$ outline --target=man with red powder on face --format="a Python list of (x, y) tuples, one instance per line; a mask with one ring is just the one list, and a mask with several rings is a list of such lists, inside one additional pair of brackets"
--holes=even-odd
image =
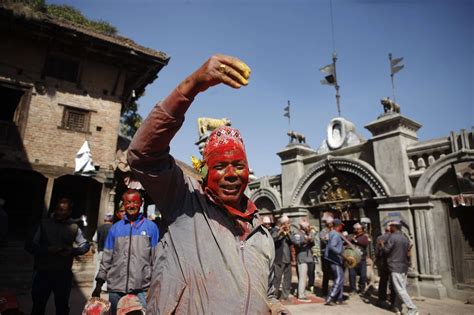
[(123, 194), (122, 199), (124, 208), (126, 212), (125, 216), (111, 227), (107, 236), (104, 246), (102, 259), (98, 273), (96, 277), (96, 286), (92, 294), (93, 297), (100, 297), (101, 289), (104, 282), (107, 281), (107, 287), (112, 314), (115, 315), (117, 310), (117, 305), (120, 298), (130, 293), (136, 295), (144, 307), (146, 306), (146, 293), (150, 285), (153, 266), (153, 259), (157, 245), (159, 236), (159, 232), (156, 224), (146, 218), (139, 212), (142, 204), (142, 199), (140, 194), (137, 190), (130, 189)]
[(169, 143), (183, 123), (185, 113), (196, 96), (210, 87), (223, 83), (236, 89), (248, 84), (250, 68), (237, 58), (216, 54), (181, 83), (166, 99), (155, 107), (137, 132), (129, 148), (128, 160), (132, 170), (161, 211), (167, 230), (157, 248), (151, 285), (147, 303), (147, 314), (290, 314), (275, 298), (273, 263), (275, 253), (273, 240), (268, 230), (264, 227), (253, 202), (243, 194), (248, 182), (249, 170), (243, 141), (239, 131), (229, 127), (220, 127), (211, 133), (204, 148), (202, 161), (192, 161), (202, 177), (201, 183), (185, 175), (169, 153)]

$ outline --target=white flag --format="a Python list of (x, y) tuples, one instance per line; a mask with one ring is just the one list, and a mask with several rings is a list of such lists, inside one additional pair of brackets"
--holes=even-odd
[(92, 155), (90, 151), (89, 145), (87, 141), (85, 141), (80, 149), (77, 153), (75, 159), (75, 173), (80, 175), (89, 176), (94, 175), (96, 174), (96, 170), (93, 164), (92, 157)]

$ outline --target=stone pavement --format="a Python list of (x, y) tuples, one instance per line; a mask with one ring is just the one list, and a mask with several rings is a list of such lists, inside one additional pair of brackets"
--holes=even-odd
[[(288, 309), (295, 315), (323, 314), (338, 315), (350, 315), (354, 314), (359, 315), (373, 315), (394, 314), (393, 312), (378, 307), (368, 302), (364, 302), (359, 296), (356, 295), (347, 300), (347, 305), (333, 306), (326, 306), (322, 304), (287, 305)], [(420, 315), (470, 315), (474, 314), (474, 305), (467, 305), (462, 302), (450, 299), (438, 300), (424, 298), (415, 300), (414, 301), (418, 308)]]
[[(355, 295), (350, 298), (347, 305), (335, 306), (326, 306), (321, 303), (317, 303), (293, 305), (287, 305), (288, 309), (295, 315), (323, 314), (334, 315), (351, 315), (349, 314), (364, 315), (393, 314), (392, 312), (377, 307), (369, 303), (364, 302), (359, 296)], [(414, 301), (418, 307), (421, 315), (470, 315), (474, 314), (474, 305), (467, 305), (462, 302), (450, 299), (439, 300), (427, 299), (419, 299)], [(90, 287), (84, 287), (82, 288), (73, 288), (70, 301), (71, 309), (70, 315), (81, 315), (83, 307), (92, 290)], [(22, 311), (26, 314), (29, 314), (31, 307), (31, 300), (30, 295), (26, 293), (18, 296)], [(53, 301), (50, 298), (47, 311), (47, 315), (55, 314)], [(107, 298), (106, 293), (101, 297)]]

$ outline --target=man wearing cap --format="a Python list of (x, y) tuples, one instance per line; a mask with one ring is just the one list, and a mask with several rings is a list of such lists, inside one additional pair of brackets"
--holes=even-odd
[(96, 277), (96, 286), (92, 294), (93, 297), (100, 297), (101, 289), (102, 285), (106, 282), (110, 300), (112, 315), (116, 314), (117, 306), (119, 299), (127, 294), (132, 293), (138, 296), (143, 307), (146, 307), (146, 294), (151, 282), (152, 271), (154, 266), (154, 258), (159, 238), (159, 232), (155, 223), (144, 217), (140, 210), (143, 201), (140, 192), (136, 190), (130, 189), (123, 194), (122, 198), (123, 204), (126, 214), (124, 218), (111, 226), (104, 245), (103, 255), (99, 271)]
[(178, 85), (168, 97), (154, 108), (135, 135), (128, 152), (128, 162), (134, 174), (161, 211), (167, 230), (158, 246), (148, 299), (147, 314), (263, 314), (267, 313), (282, 314), (286, 312), (274, 295), (273, 277), (274, 245), (269, 231), (261, 225), (261, 220), (252, 201), (243, 194), (248, 183), (249, 169), (243, 141), (239, 131), (230, 127), (220, 127), (211, 133), (203, 149), (203, 160), (193, 159), (193, 165), (203, 179), (199, 182), (184, 174), (170, 154), (169, 144), (182, 125), (185, 114), (196, 96), (211, 87), (223, 83), (234, 88), (247, 85), (250, 74), (250, 68), (237, 58), (216, 54)]
[(328, 242), (325, 251), (324, 259), (329, 261), (333, 274), (334, 278), (334, 283), (332, 288), (326, 300), (325, 305), (344, 304), (343, 295), (344, 276), (343, 263), (343, 258), (342, 254), (344, 249), (343, 240), (340, 234), (344, 226), (340, 219), (336, 218), (333, 223), (334, 227), (329, 233)]
[(307, 298), (305, 294), (305, 290), (307, 283), (308, 263), (313, 263), (314, 260), (312, 252), (312, 248), (314, 244), (314, 235), (312, 231), (310, 225), (305, 219), (300, 222), (300, 227), (291, 237), (292, 242), (295, 246), (296, 252), (296, 256), (298, 272), (298, 300), (302, 302), (310, 302), (311, 300)]
[[(358, 292), (362, 294), (363, 292), (364, 294), (367, 281), (367, 248), (369, 244), (369, 239), (364, 230), (364, 226), (359, 223), (353, 224), (354, 232), (349, 238), (350, 242), (357, 247), (361, 251), (362, 255), (360, 262), (353, 268), (349, 269), (350, 293)], [(359, 281), (359, 288), (357, 292), (356, 288), (356, 278), (358, 274), (360, 276)]]
[(321, 262), (322, 266), (321, 266), (323, 274), (322, 287), (322, 296), (327, 298), (329, 290), (329, 280), (333, 278), (331, 266), (329, 261), (324, 258), (325, 253), (327, 245), (329, 238), (329, 234), (333, 227), (334, 218), (331, 216), (323, 216), (323, 222), (325, 226), (319, 234), (320, 244), (320, 252)]
[(264, 216), (262, 220), (262, 225), (268, 229), (270, 232), (272, 229), (272, 221), (270, 217), (268, 216)]
[(291, 279), (292, 275), (291, 266), (291, 242), (290, 219), (284, 214), (279, 220), (279, 225), (272, 230), (272, 234), (275, 244), (275, 259), (274, 263), (275, 273), (275, 280), (274, 285), (277, 294), (283, 279), (281, 295), (278, 296), (282, 300), (287, 300), (291, 290)]
[(386, 241), (382, 240), (380, 241), (380, 245), (387, 256), (387, 262), (391, 275), (391, 279), (396, 293), (395, 304), (395, 309), (401, 312), (402, 308), (402, 303), (408, 307), (408, 315), (418, 314), (417, 308), (411, 299), (406, 289), (408, 268), (409, 266), (409, 258), (410, 243), (407, 237), (401, 231), (401, 221), (391, 221), (389, 224), (391, 234)]
[[(94, 235), (92, 240), (96, 245), (96, 251), (95, 255), (96, 263), (96, 269), (95, 276), (97, 276), (102, 258), (103, 254), (104, 244), (108, 234), (113, 222), (113, 213), (107, 212), (104, 216), (104, 221), (102, 225), (98, 228)], [(101, 290), (105, 291), (107, 290), (107, 286), (105, 282)], [(95, 277), (94, 280), (93, 286), (95, 289), (96, 283)]]

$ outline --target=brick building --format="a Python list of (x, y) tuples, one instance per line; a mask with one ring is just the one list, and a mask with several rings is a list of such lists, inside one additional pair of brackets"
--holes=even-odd
[[(107, 35), (15, 5), (0, 4), (0, 179), (0, 198), (5, 199), (5, 208), (9, 218), (8, 252), (0, 255), (17, 255), (18, 259), (29, 260), (20, 254), (23, 243), (34, 225), (54, 207), (59, 198), (66, 196), (74, 200), (73, 218), (87, 215), (89, 224), (84, 232), (90, 238), (106, 212), (114, 210), (116, 155), (121, 111), (155, 79), (158, 73), (167, 63), (169, 59), (164, 53), (143, 47), (124, 37)], [(90, 177), (74, 175), (75, 155), (86, 139), (90, 146), (97, 175)], [(22, 268), (2, 272), (0, 283), (7, 277), (11, 280)], [(29, 266), (30, 261), (25, 261), (24, 266)]]

